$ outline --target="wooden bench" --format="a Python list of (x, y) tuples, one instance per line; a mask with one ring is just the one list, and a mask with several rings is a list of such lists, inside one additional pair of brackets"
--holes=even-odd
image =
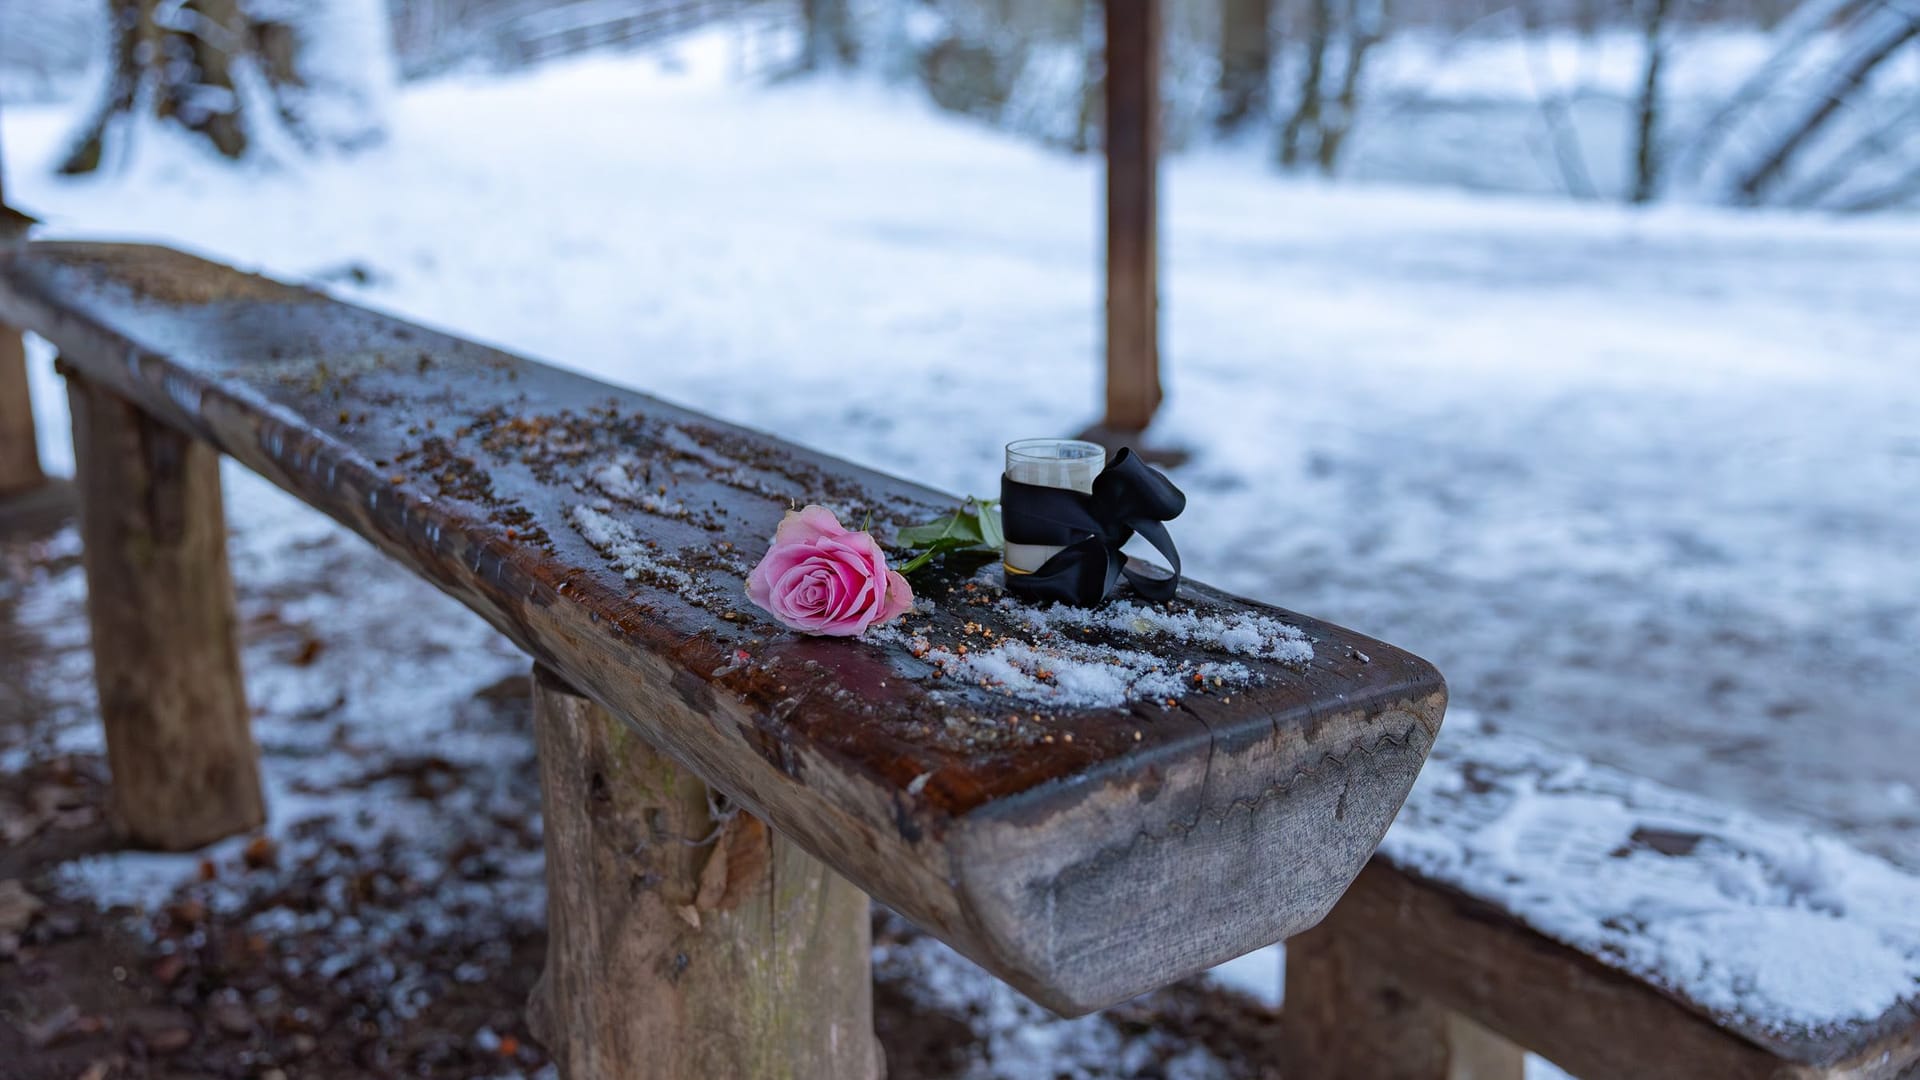
[(1288, 944), (1284, 1036), (1295, 1076), (1520, 1079), (1523, 1048), (1543, 1055), (1584, 1080), (1620, 1078), (1920, 1077), (1920, 877), (1809, 830), (1765, 821), (1513, 736), (1480, 729), (1456, 718), (1374, 861), (1324, 923)]
[(182, 849), (258, 825), (264, 816), (235, 645), (216, 457), (225, 453), (343, 523), (489, 620), (536, 660), (553, 943), (534, 1018), (573, 1075), (709, 1075), (765, 1075), (778, 1060), (809, 1076), (873, 1076), (864, 892), (881, 900), (1038, 1001), (1066, 1015), (1096, 1009), (1306, 929), (1321, 919), (1369, 857), (1411, 787), (1442, 720), (1445, 687), (1430, 664), (1352, 632), (1190, 584), (1168, 610), (1114, 606), (1082, 626), (1004, 601), (988, 573), (945, 572), (915, 583), (923, 601), (897, 628), (860, 643), (784, 633), (744, 601), (742, 579), (790, 504), (814, 500), (884, 530), (950, 510), (952, 498), (640, 395), (163, 248), (39, 242), (0, 256), (0, 320), (50, 338), (71, 386), (91, 618), (118, 820), (137, 842)]

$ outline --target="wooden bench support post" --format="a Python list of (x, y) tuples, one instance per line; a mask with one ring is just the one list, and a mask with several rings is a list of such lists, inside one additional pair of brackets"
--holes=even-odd
[(678, 1080), (704, 1077), (875, 1080), (884, 1071), (873, 1031), (869, 907), (866, 895), (746, 812), (714, 814), (723, 798), (549, 670), (536, 664), (534, 695), (545, 829), (549, 940), (546, 968), (529, 1004), (531, 1028), (571, 1080)]
[(38, 488), (46, 481), (38, 457), (35, 426), (25, 363), (24, 341), (19, 331), (0, 323), (0, 499)]
[(217, 452), (156, 421), (139, 408), (68, 371), (95, 672), (113, 780), (111, 810), (134, 843), (172, 850), (190, 849), (263, 824), (265, 814), (238, 657), (234, 594), (227, 558)]
[(1347, 935), (1365, 931), (1365, 927), (1340, 927), (1337, 910), (1328, 922), (1287, 942), (1286, 993), (1281, 1016), (1287, 1075), (1374, 1080), (1522, 1080), (1524, 1050), (1461, 1015), (1421, 998), (1394, 981), (1391, 971), (1374, 962)]

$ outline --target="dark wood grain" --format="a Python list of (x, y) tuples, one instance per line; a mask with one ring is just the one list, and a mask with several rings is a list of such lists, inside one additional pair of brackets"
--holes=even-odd
[[(1197, 585), (1182, 586), (1182, 609), (1263, 614), (1296, 625), (1313, 644), (1309, 663), (1249, 662), (1258, 684), (1106, 709), (1051, 710), (940, 676), (902, 643), (807, 639), (780, 630), (743, 599), (742, 577), (791, 503), (823, 501), (881, 531), (952, 507), (951, 497), (645, 396), (161, 248), (41, 243), (0, 262), (0, 316), (53, 338), (71, 363), (177, 428), (202, 438), (353, 529), (463, 602), (664, 750), (868, 891), (1045, 1004), (1067, 1014), (1103, 1006), (1297, 932), (1317, 922), (1364, 864), (1410, 787), (1442, 720), (1445, 685), (1430, 664), (1380, 641)], [(585, 471), (621, 452), (635, 455), (670, 504), (653, 513), (636, 501), (611, 508), (653, 545), (651, 563), (630, 578), (571, 524)], [(989, 584), (936, 575), (915, 587), (933, 606), (906, 619), (911, 630), (945, 644), (1012, 632)], [(698, 361), (665, 355), (636, 362), (636, 379), (650, 366)], [(1168, 660), (1206, 650), (1164, 646)]]

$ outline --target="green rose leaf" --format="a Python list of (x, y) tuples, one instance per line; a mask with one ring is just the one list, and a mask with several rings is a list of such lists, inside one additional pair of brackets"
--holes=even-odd
[(1004, 548), (1004, 536), (996, 507), (997, 500), (968, 498), (959, 509), (932, 522), (900, 529), (896, 535), (896, 546), (911, 549), (921, 549), (921, 553), (897, 569), (902, 574), (911, 573), (938, 555), (960, 551), (998, 553)]

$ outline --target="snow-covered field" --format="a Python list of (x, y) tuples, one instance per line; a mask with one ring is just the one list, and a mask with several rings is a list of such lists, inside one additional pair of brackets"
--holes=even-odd
[[(1489, 721), (1691, 791), (1817, 822), (1912, 869), (1920, 869), (1920, 671), (1914, 663), (1920, 636), (1920, 221), (1626, 210), (1274, 179), (1250, 153), (1218, 152), (1174, 160), (1165, 175), (1167, 407), (1154, 439), (1193, 451), (1175, 477), (1191, 498), (1174, 531), (1195, 577), (1361, 629), (1429, 656), (1448, 674), (1455, 700)], [(1078, 430), (1097, 407), (1098, 199), (1094, 162), (1044, 152), (853, 82), (754, 89), (727, 84), (724, 48), (691, 47), (676, 62), (589, 60), (510, 80), (419, 84), (397, 98), (390, 145), (365, 156), (278, 169), (229, 170), (153, 140), (128, 176), (57, 183), (48, 171), (76, 117), (69, 106), (11, 108), (4, 119), (9, 198), (49, 218), (53, 235), (158, 238), (281, 275), (322, 281), (349, 297), (589, 372), (955, 491), (991, 491), (1007, 439)], [(34, 372), (48, 460), (67, 460), (63, 400), (42, 348)], [(255, 483), (230, 500), (238, 530), (256, 513), (298, 528), (301, 513)], [(1271, 988), (1271, 958), (1243, 966)], [(273, 575), (265, 552), (236, 572)]]

